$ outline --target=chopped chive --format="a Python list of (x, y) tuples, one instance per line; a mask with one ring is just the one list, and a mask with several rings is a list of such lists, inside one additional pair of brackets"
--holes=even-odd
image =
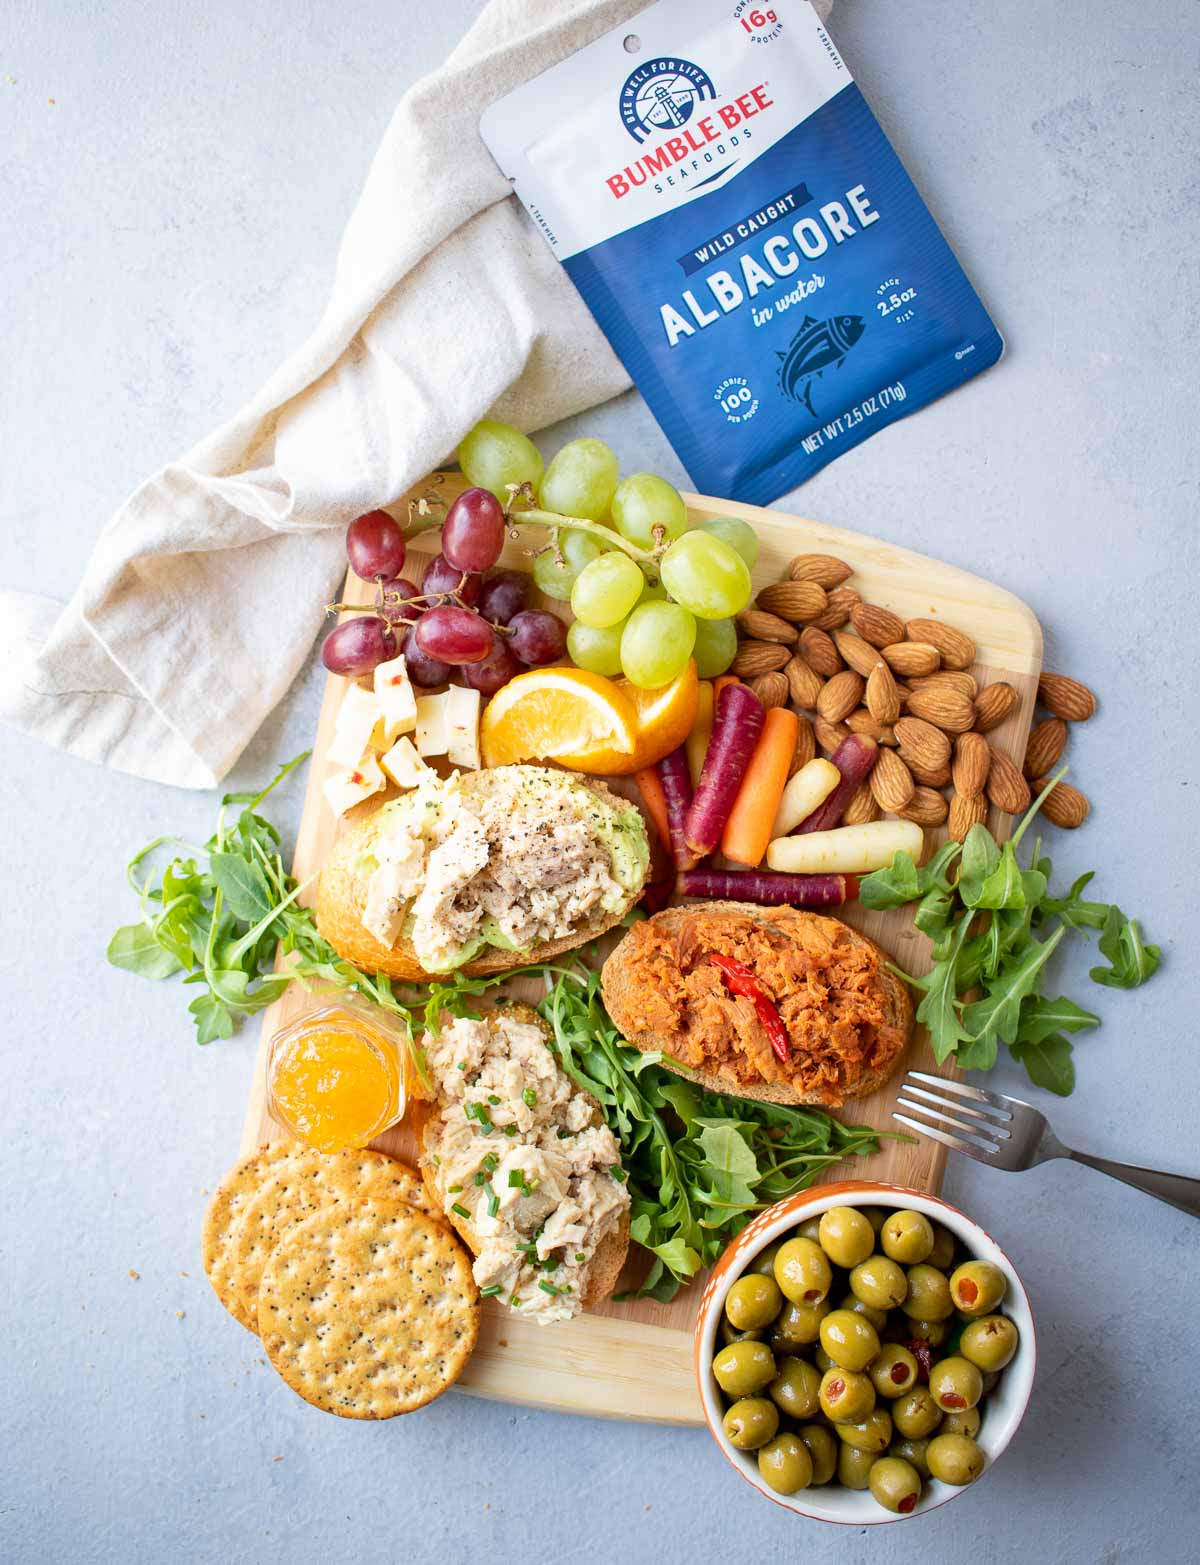
[(481, 1188), (486, 1182), (486, 1175), (481, 1171), (474, 1174), (474, 1185)]
[(541, 1182), (540, 1178), (535, 1177), (533, 1180), (527, 1182), (526, 1186), (527, 1192), (533, 1192), (539, 1187)]
[(520, 1307), (523, 1302), (522, 1298), (515, 1293), (509, 1297), (509, 1306), (515, 1308)]
[(469, 1219), (470, 1215), (469, 1211), (461, 1204), (456, 1202), (451, 1205), (451, 1211), (464, 1219)]
[(456, 1068), (461, 1072), (465, 1072), (468, 1067), (467, 1063), (464, 1059), (463, 1061), (458, 1062)]
[(525, 1189), (525, 1177), (523, 1171), (517, 1169), (509, 1171), (507, 1182), (508, 1188), (512, 1188)]
[(530, 1108), (534, 1107), (538, 1101), (536, 1089), (531, 1088), (525, 1088), (522, 1093), (522, 1098), (525, 1105)]
[(483, 1168), (489, 1173), (495, 1172), (499, 1160), (497, 1155), (493, 1153), (488, 1153), (482, 1161)]
[(490, 1217), (495, 1217), (499, 1210), (499, 1199), (493, 1187), (488, 1186), (487, 1210)]
[(501, 1098), (495, 1094), (489, 1094), (488, 1099), (489, 1105), (498, 1106), (501, 1102)]
[(539, 1281), (538, 1286), (541, 1290), (551, 1296), (557, 1296), (566, 1291), (566, 1290), (555, 1285), (544, 1281)]
[(564, 1128), (560, 1128), (557, 1132), (557, 1139), (562, 1140), (569, 1139), (572, 1133)]
[(440, 1156), (435, 1154), (433, 1158), (433, 1162), (435, 1166), (440, 1167), (441, 1165), (441, 1161)]
[(517, 1243), (515, 1247), (519, 1253), (529, 1256), (534, 1254), (536, 1250), (536, 1245), (534, 1241), (530, 1240)]
[(463, 1188), (462, 1183), (447, 1185), (447, 1192), (456, 1194), (462, 1192)]
[(517, 1128), (514, 1124), (510, 1124), (503, 1127), (503, 1131), (506, 1136), (511, 1137), (515, 1136), (517, 1133)]
[(502, 1291), (502, 1287), (498, 1284), (494, 1284), (480, 1289), (480, 1296), (484, 1298), (498, 1296)]
[(541, 1269), (548, 1272), (556, 1271), (561, 1263), (561, 1256), (554, 1254), (549, 1254), (541, 1261)]
[(618, 1165), (614, 1165), (610, 1171), (612, 1177), (620, 1183), (625, 1183), (628, 1177), (626, 1171)]
[(576, 1263), (581, 1264), (585, 1262), (587, 1257), (585, 1252), (576, 1252), (574, 1258)]

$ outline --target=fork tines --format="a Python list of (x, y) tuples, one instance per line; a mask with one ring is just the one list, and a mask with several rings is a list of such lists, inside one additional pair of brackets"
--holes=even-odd
[[(922, 1117), (918, 1120), (894, 1111), (892, 1118), (906, 1126), (970, 1156), (984, 1159), (998, 1152), (1011, 1133), (1004, 1122), (1011, 1120), (1013, 1114), (994, 1095), (961, 1082), (945, 1079), (921, 1072), (909, 1071), (902, 1090), (909, 1095), (898, 1098), (897, 1106)], [(918, 1081), (940, 1089), (935, 1092), (916, 1085)], [(939, 1128), (943, 1124), (957, 1135)]]

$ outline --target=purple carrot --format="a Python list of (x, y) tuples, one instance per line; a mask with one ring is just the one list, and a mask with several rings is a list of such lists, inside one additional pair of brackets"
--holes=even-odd
[(676, 885), (677, 894), (684, 897), (720, 900), (739, 900), (768, 905), (786, 905), (798, 908), (816, 909), (838, 906), (858, 899), (858, 877), (853, 875), (829, 874), (793, 874), (755, 870), (725, 871), (695, 869), (679, 874)]
[(757, 696), (746, 686), (739, 683), (726, 686), (718, 698), (714, 725), (698, 783), (686, 820), (685, 838), (686, 852), (680, 868), (689, 869), (716, 849), (763, 727), (764, 709)]
[(672, 854), (677, 867), (688, 868), (694, 861), (689, 855), (685, 842), (685, 823), (693, 798), (692, 784), (685, 746), (680, 746), (657, 763), (655, 769), (662, 787), (667, 810)]
[(800, 835), (831, 829), (839, 825), (843, 814), (851, 798), (875, 765), (879, 751), (876, 741), (868, 736), (852, 732), (840, 745), (832, 757), (832, 764), (841, 772), (841, 780), (822, 804), (800, 823), (793, 834)]

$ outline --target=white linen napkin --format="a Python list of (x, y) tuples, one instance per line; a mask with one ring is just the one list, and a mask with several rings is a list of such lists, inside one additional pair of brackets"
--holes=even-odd
[(619, 394), (630, 382), (565, 273), (526, 217), (477, 133), (483, 106), (645, 8), (643, 0), (492, 0), (445, 65), (412, 88), (398, 106), (341, 243), (330, 301), (316, 330), (236, 417), (140, 486), (106, 526), (70, 604), (13, 592), (0, 593), (0, 717), (25, 732), (83, 758), (166, 783), (211, 788), (225, 775), (303, 664), (344, 567), (343, 528), (356, 514), (392, 502), (453, 452), (463, 434), (488, 411), (529, 431)]

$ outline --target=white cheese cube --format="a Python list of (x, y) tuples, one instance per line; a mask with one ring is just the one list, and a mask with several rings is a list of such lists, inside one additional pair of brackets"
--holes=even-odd
[(421, 758), (409, 738), (401, 737), (389, 751), (380, 758), (380, 765), (396, 785), (404, 790), (417, 787), (424, 778), (434, 774)]
[(353, 683), (347, 690), (337, 714), (334, 741), (327, 752), (329, 760), (340, 766), (354, 768), (370, 748), (372, 734), (379, 716), (378, 703), (373, 692)]
[(352, 808), (386, 787), (386, 780), (375, 757), (371, 755), (350, 770), (335, 773), (326, 779), (323, 785), (325, 798), (336, 815), (342, 815)]
[(446, 755), (449, 744), (449, 737), (447, 717), (447, 692), (416, 697), (416, 747), (421, 756)]
[(477, 769), (481, 766), (479, 748), (479, 730), (481, 699), (479, 691), (466, 687), (452, 686), (445, 692), (448, 736), (447, 754), (451, 762), (462, 767)]
[(386, 741), (385, 748), (401, 734), (413, 732), (416, 725), (416, 703), (414, 689), (407, 675), (405, 658), (401, 655), (376, 667), (373, 674), (374, 690), (379, 717), (376, 727), (377, 734), (382, 723)]

